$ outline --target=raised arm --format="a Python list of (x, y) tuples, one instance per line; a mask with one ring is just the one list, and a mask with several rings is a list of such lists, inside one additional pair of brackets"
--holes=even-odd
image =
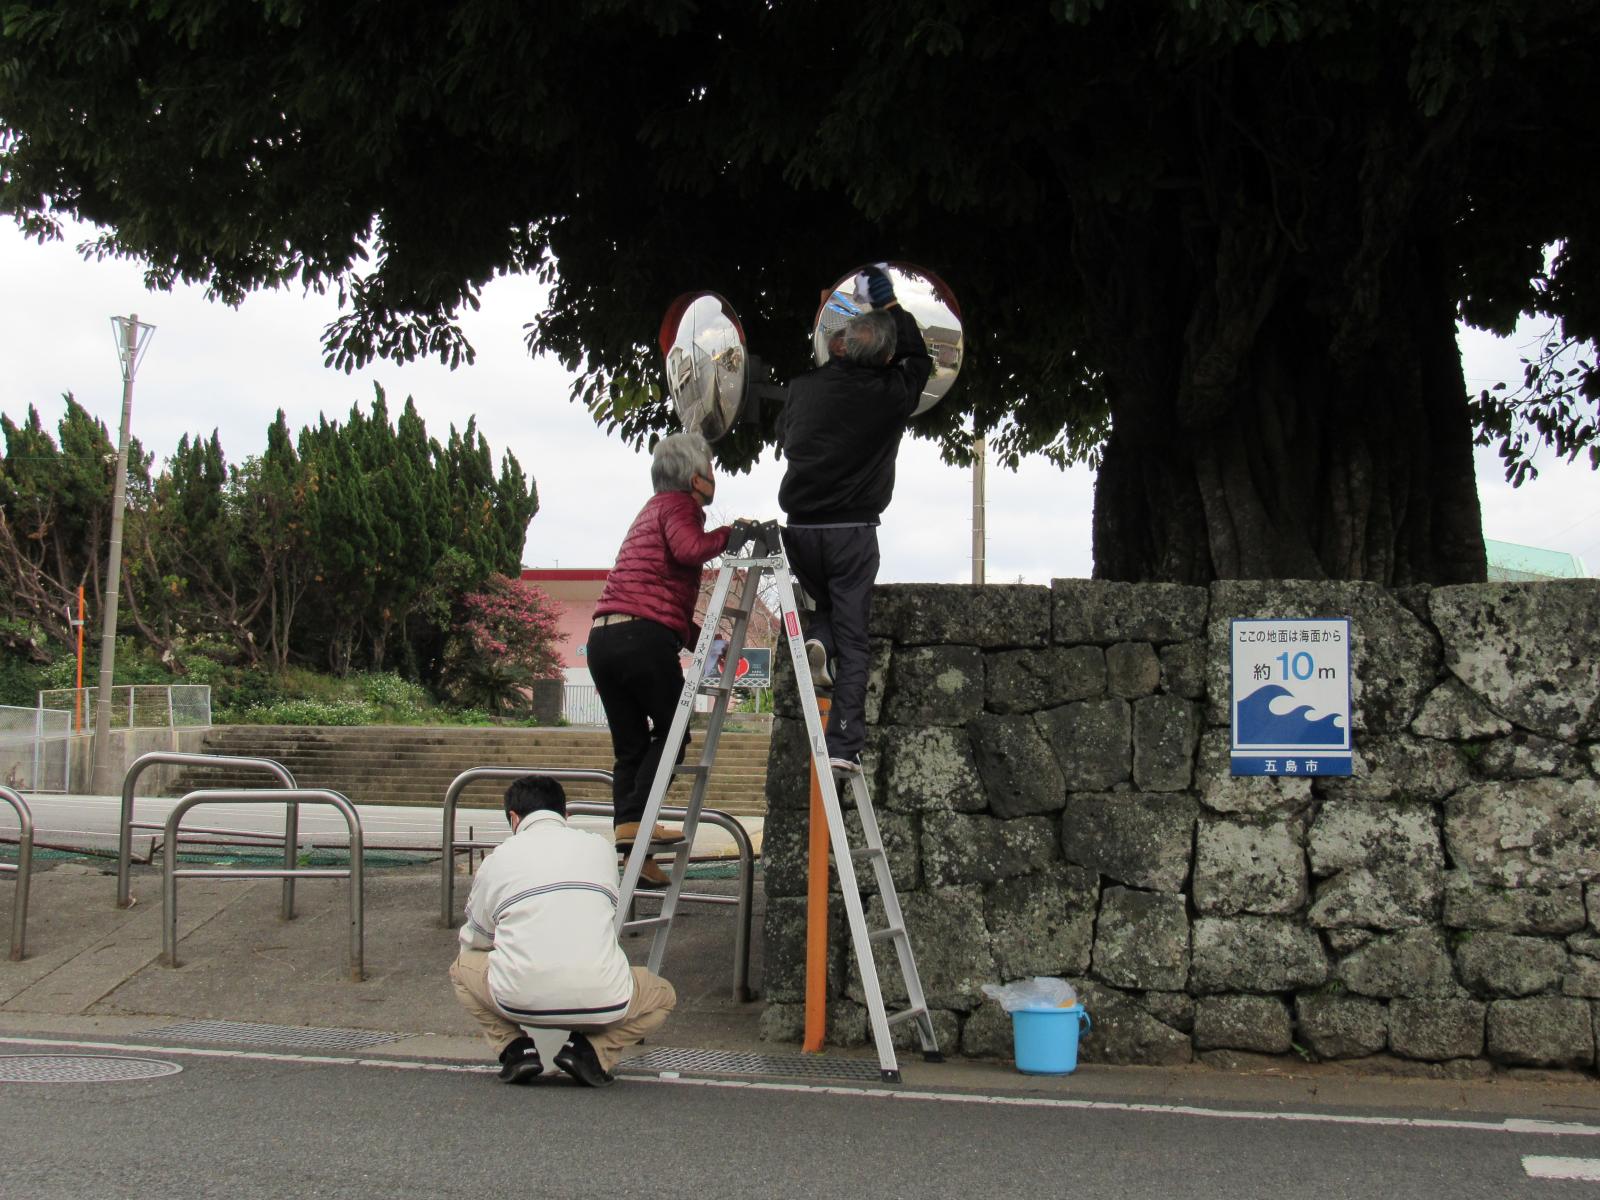
[(704, 513), (692, 501), (687, 505), (671, 505), (663, 510), (663, 538), (669, 554), (675, 561), (688, 566), (698, 566), (722, 553), (727, 543), (731, 527), (722, 526), (710, 531), (703, 530)]
[(895, 379), (892, 391), (895, 401), (908, 416), (916, 407), (932, 371), (933, 363), (914, 317), (899, 304), (890, 276), (881, 268), (874, 266), (863, 272), (867, 281), (869, 298), (875, 308), (889, 312), (896, 325), (896, 348), (889, 365)]

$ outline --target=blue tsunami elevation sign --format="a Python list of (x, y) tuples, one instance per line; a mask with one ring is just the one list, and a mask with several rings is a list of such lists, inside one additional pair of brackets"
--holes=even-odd
[(1337, 713), (1313, 719), (1306, 715), (1313, 711), (1311, 705), (1299, 704), (1288, 712), (1273, 712), (1272, 703), (1282, 697), (1294, 698), (1293, 693), (1279, 684), (1266, 684), (1239, 702), (1236, 715), (1236, 741), (1238, 745), (1287, 747), (1292, 746), (1328, 746), (1343, 747), (1346, 743), (1346, 732)]

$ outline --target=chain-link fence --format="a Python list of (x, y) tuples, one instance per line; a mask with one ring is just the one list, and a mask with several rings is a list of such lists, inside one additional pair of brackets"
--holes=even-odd
[[(137, 728), (203, 728), (211, 726), (211, 690), (209, 685), (130, 685), (113, 687), (110, 692), (110, 726), (114, 729)], [(43, 690), (39, 695), (39, 709), (68, 714), (73, 726), (91, 732), (95, 727), (99, 688)]]
[(18, 791), (65, 792), (69, 788), (72, 730), (72, 714), (67, 712), (0, 705), (0, 782)]

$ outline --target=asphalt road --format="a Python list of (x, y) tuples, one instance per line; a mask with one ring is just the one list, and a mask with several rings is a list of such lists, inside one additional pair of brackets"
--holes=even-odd
[[(1441, 1197), (1451, 1200), (1600, 1196), (1600, 1184), (1531, 1178), (1525, 1156), (1600, 1156), (1600, 1137), (1504, 1132), (1482, 1117), (1470, 1128), (1410, 1127), (1390, 1113), (1356, 1124), (1350, 1112), (1271, 1122), (1173, 1109), (1145, 1112), (1067, 1107), (1021, 1098), (837, 1092), (787, 1083), (766, 1087), (629, 1079), (606, 1091), (581, 1090), (559, 1075), (528, 1089), (507, 1088), (485, 1071), (168, 1054), (183, 1072), (145, 1083), (0, 1085), (0, 1195), (21, 1198), (135, 1198), (488, 1197), (774, 1197), (1061, 1198), (1113, 1200)], [(0, 1054), (70, 1052), (1, 1042)]]

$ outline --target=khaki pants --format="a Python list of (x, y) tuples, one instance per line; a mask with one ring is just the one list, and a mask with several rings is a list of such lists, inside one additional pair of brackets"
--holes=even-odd
[[(634, 966), (632, 970), (634, 989), (632, 1001), (623, 1017), (609, 1024), (594, 1026), (573, 1026), (572, 1031), (584, 1033), (589, 1039), (603, 1067), (610, 1072), (620, 1060), (621, 1051), (639, 1042), (662, 1024), (675, 1006), (677, 994), (670, 983), (642, 967)], [(458, 1000), (479, 1023), (484, 1036), (497, 1055), (525, 1032), (523, 1028), (496, 1008), (487, 983), (488, 952), (463, 948), (448, 972)]]

